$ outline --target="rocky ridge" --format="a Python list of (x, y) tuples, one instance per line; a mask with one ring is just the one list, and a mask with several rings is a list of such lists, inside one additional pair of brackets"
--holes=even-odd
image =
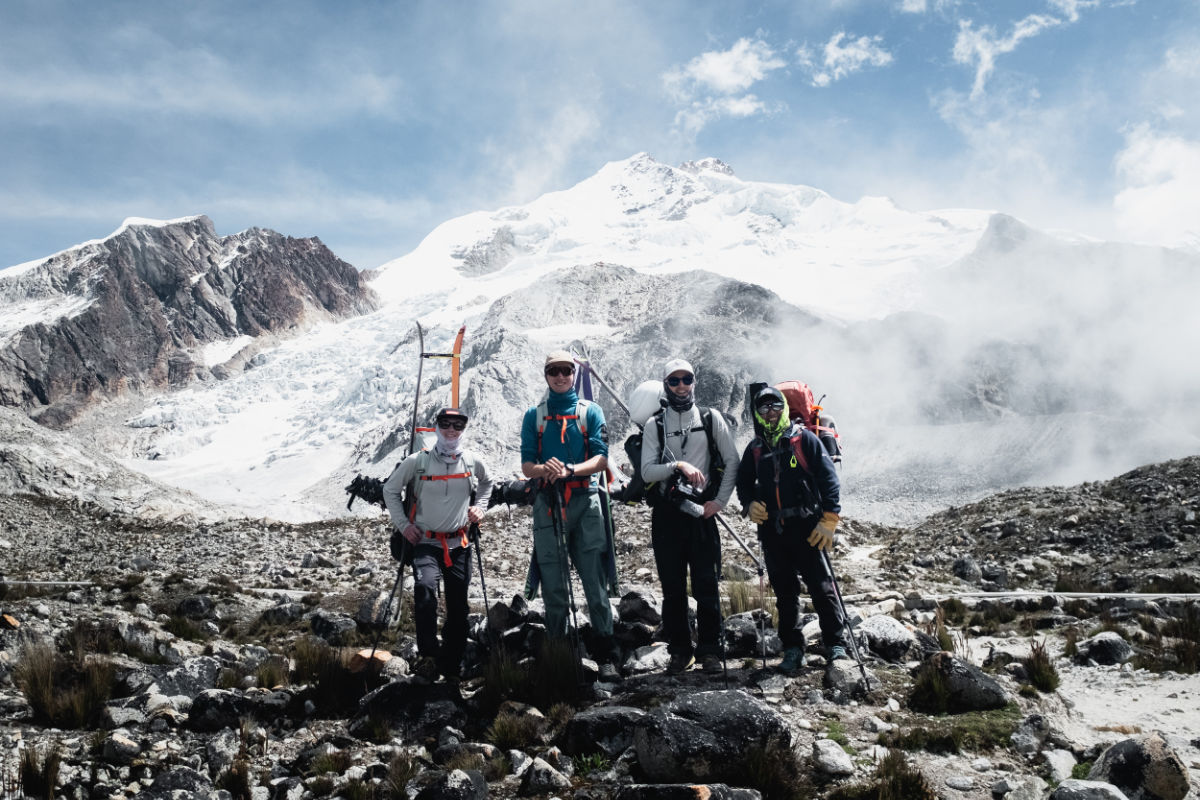
[(316, 238), (296, 239), (257, 227), (232, 236), (218, 237), (209, 218), (200, 216), (163, 224), (128, 223), (107, 239), (82, 245), (12, 274), (0, 272), (0, 296), (6, 328), (0, 344), (0, 404), (22, 410), (46, 426), (65, 427), (100, 398), (187, 385), (191, 381), (227, 377), (255, 354), (254, 337), (291, 335), (320, 319), (338, 319), (372, 310), (377, 300), (354, 267), (339, 259)]
[[(1195, 564), (1188, 509), (1200, 490), (1200, 458), (1146, 467), (1107, 483), (1007, 493), (901, 530), (847, 520), (834, 563), (857, 625), (865, 673), (852, 661), (827, 664), (816, 647), (798, 677), (776, 673), (778, 641), (751, 610), (727, 618), (728, 677), (693, 671), (674, 679), (660, 674), (666, 655), (655, 643), (657, 585), (649, 560), (648, 511), (643, 507), (616, 508), (623, 596), (615, 606), (628, 676), (621, 685), (590, 684), (567, 708), (501, 702), (488, 691), (500, 680), (483, 659), (499, 635), (514, 658), (537, 642), (541, 604), (517, 599), (528, 558), (528, 509), (492, 509), (482, 541), (490, 607), (485, 625), (482, 585), (472, 584), (473, 630), (466, 682), (459, 686), (408, 675), (414, 648), (410, 633), (386, 632), (381, 644), (394, 658), (339, 703), (328, 703), (331, 682), (300, 670), (311, 647), (367, 648), (375, 637), (393, 575), (383, 517), (297, 525), (250, 519), (207, 523), (157, 522), (81, 503), (8, 495), (0, 498), (3, 587), (0, 633), (0, 771), (11, 786), (23, 753), (45, 754), (53, 741), (62, 749), (58, 794), (70, 797), (504, 797), (527, 796), (651, 798), (678, 796), (682, 785), (704, 784), (712, 797), (842, 797), (871, 778), (885, 752), (902, 752), (937, 797), (965, 800), (1094, 797), (1183, 798), (1200, 787), (1200, 684), (1183, 661), (1189, 634), (1179, 623), (1198, 618), (1197, 600), (1159, 589), (1157, 599), (1113, 596), (1083, 602), (1048, 585), (1049, 574), (1087, 552), (1082, 542), (1068, 555), (1024, 555), (1045, 533), (1022, 514), (1037, 507), (1042, 526), (1097, 533), (1120, 503), (1125, 524), (1143, 536), (1165, 525), (1181, 561)], [(88, 641), (108, 643), (85, 658), (113, 663), (116, 693), (87, 727), (65, 731), (46, 724), (16, 685), (23, 659), (39, 643), (70, 654)], [(953, 577), (954, 562), (917, 563), (963, 536), (963, 528), (984, 529), (985, 548), (945, 556), (991, 558), (1006, 566), (1011, 597), (975, 597), (997, 573)], [(758, 593), (753, 563), (730, 537), (723, 537), (726, 593)], [(1027, 657), (1036, 641), (1044, 644), (1063, 682), (1058, 689), (1030, 690)], [(923, 669), (944, 669), (954, 714), (932, 714), (918, 690)], [(1174, 569), (1162, 550), (1157, 560), (1130, 558), (1117, 569), (1138, 587)], [(992, 522), (1002, 508), (1018, 519), (1015, 532), (990, 538)], [(1011, 567), (1025, 557), (1048, 561), (1044, 574)], [(766, 770), (747, 753), (767, 754), (783, 773)], [(78, 585), (29, 585), (15, 581), (81, 581)], [(939, 617), (953, 643), (943, 653)]]

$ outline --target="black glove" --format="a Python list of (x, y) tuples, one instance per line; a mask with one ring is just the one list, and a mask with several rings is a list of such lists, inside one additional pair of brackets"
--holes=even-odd
[(399, 562), (404, 562), (406, 557), (405, 549), (409, 543), (404, 537), (400, 531), (393, 529), (389, 542), (390, 552), (393, 558)]

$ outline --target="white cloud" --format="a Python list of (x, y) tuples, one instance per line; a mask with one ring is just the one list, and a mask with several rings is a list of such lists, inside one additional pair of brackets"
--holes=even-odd
[(762, 41), (741, 38), (727, 51), (708, 51), (694, 58), (684, 67), (669, 71), (663, 77), (669, 89), (689, 97), (706, 91), (726, 95), (746, 91), (755, 83), (764, 79), (769, 72), (785, 66), (785, 62), (777, 57), (771, 47)]
[(1200, 142), (1158, 132), (1145, 123), (1126, 131), (1126, 147), (1116, 156), (1115, 165), (1117, 175), (1124, 187), (1117, 192), (1113, 201), (1117, 224), (1123, 234), (1136, 240), (1168, 245), (1200, 245)]
[(1078, 21), (1080, 9), (1094, 8), (1100, 4), (1100, 0), (1048, 0), (1050, 6), (1058, 10), (1065, 15), (1068, 21), (1073, 22)]
[(924, 13), (927, 9), (927, 4), (926, 0), (902, 0), (900, 7), (900, 11), (907, 13)]
[(741, 38), (728, 50), (706, 52), (694, 58), (683, 67), (670, 70), (662, 75), (664, 86), (671, 97), (683, 107), (675, 116), (675, 126), (691, 138), (715, 119), (726, 117), (743, 118), (770, 112), (768, 106), (755, 95), (747, 92), (753, 85), (767, 78), (770, 72), (785, 67), (787, 63), (777, 56), (772, 48), (764, 41)]
[(1013, 51), (1021, 41), (1062, 23), (1062, 18), (1035, 14), (1018, 21), (1008, 36), (998, 37), (991, 25), (974, 29), (970, 20), (962, 20), (952, 53), (955, 62), (976, 67), (976, 75), (971, 95), (974, 100), (982, 95), (985, 83), (995, 66), (996, 57)]
[(814, 86), (823, 87), (870, 66), (882, 67), (893, 62), (893, 56), (879, 45), (883, 38), (879, 36), (870, 37), (864, 36), (846, 42), (846, 32), (838, 32), (824, 46), (819, 66), (811, 50), (805, 47), (799, 48), (796, 54), (799, 63), (812, 71), (812, 82)]

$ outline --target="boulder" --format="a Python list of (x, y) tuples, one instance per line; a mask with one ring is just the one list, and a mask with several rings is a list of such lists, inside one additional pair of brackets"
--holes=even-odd
[(1093, 765), (1088, 777), (1092, 780), (1104, 781), (1120, 788), (1130, 800), (1182, 800), (1189, 792), (1189, 778), (1187, 768), (1180, 757), (1159, 732), (1147, 736), (1125, 739), (1114, 744), (1102, 753)]
[(634, 732), (634, 746), (638, 762), (646, 776), (655, 781), (730, 781), (736, 783), (743, 772), (748, 754), (756, 750), (762, 751), (774, 745), (791, 746), (791, 734), (785, 720), (769, 706), (739, 690), (697, 692), (678, 699), (638, 719)]
[(571, 755), (584, 755), (601, 751), (611, 758), (617, 757), (633, 744), (633, 732), (637, 723), (646, 713), (640, 709), (624, 706), (592, 707), (575, 714), (566, 726), (563, 736), (563, 749)]
[(920, 685), (913, 690), (909, 703), (914, 709), (939, 713), (943, 711), (954, 713), (1002, 708), (1011, 700), (1009, 694), (993, 679), (976, 666), (963, 661), (947, 652), (940, 652), (930, 657), (918, 670), (930, 670), (931, 678), (925, 685), (940, 683), (941, 690), (923, 691)]
[(1084, 664), (1091, 662), (1103, 665), (1114, 665), (1123, 663), (1131, 658), (1133, 654), (1132, 646), (1119, 634), (1113, 631), (1104, 631), (1077, 644), (1078, 654), (1076, 658), (1079, 663)]
[(1116, 787), (1110, 784), (1098, 781), (1070, 779), (1058, 785), (1049, 796), (1049, 800), (1129, 800), (1129, 798)]
[(888, 661), (899, 662), (906, 660), (910, 653), (918, 644), (916, 636), (912, 629), (893, 617), (885, 615), (876, 615), (867, 618), (857, 626), (858, 632), (865, 636), (870, 649)]

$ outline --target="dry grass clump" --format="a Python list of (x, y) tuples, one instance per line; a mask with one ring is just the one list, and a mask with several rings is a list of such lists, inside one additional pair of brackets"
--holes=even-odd
[(870, 782), (847, 787), (838, 787), (829, 796), (830, 800), (935, 800), (938, 796), (918, 768), (911, 765), (903, 754), (897, 751), (891, 751), (878, 764)]
[(1030, 647), (1030, 655), (1023, 660), (1030, 684), (1040, 692), (1048, 693), (1057, 689), (1060, 684), (1060, 677), (1046, 648), (1045, 639), (1040, 642), (1032, 641)]
[(35, 721), (53, 727), (76, 729), (85, 728), (96, 724), (104, 705), (113, 696), (116, 684), (115, 669), (107, 659), (96, 657), (66, 657), (45, 643), (26, 646), (13, 672), (13, 681), (31, 706)]
[[(348, 650), (334, 647), (319, 639), (306, 636), (293, 644), (292, 656), (295, 665), (291, 676), (296, 682), (312, 684), (315, 688), (314, 699), (320, 711), (328, 713), (340, 710), (349, 711), (354, 709), (362, 696), (369, 688), (365, 683), (362, 675), (351, 672), (349, 667), (353, 653)], [(270, 680), (272, 676), (264, 675), (259, 680)]]
[(493, 721), (487, 732), (487, 738), (501, 750), (520, 749), (533, 746), (538, 742), (542, 727), (542, 720), (531, 714), (515, 714), (508, 711), (502, 711)]
[(49, 743), (44, 754), (40, 753), (36, 747), (27, 747), (22, 751), (19, 766), (19, 781), (22, 794), (26, 797), (52, 799), (57, 784), (61, 763), (61, 748), (58, 742)]

